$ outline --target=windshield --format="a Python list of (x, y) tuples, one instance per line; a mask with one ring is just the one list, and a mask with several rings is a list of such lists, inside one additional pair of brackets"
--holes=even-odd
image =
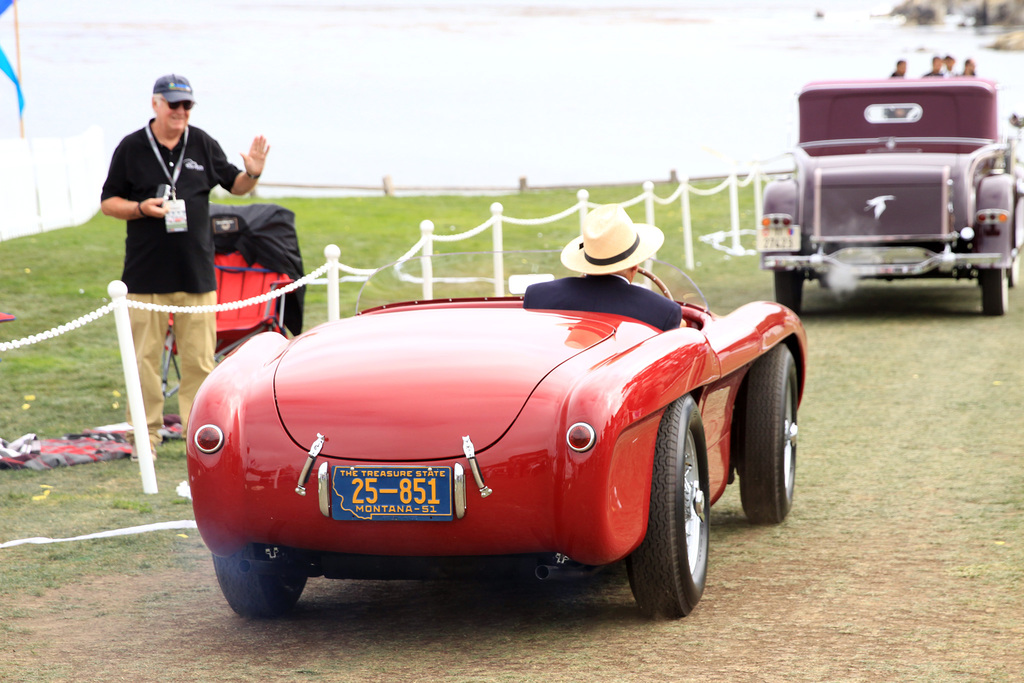
[[(510, 297), (521, 297), (529, 284), (565, 277), (572, 277), (580, 275), (565, 268), (560, 261), (561, 249), (521, 251), (448, 253), (414, 257), (389, 264), (375, 271), (362, 286), (356, 304), (356, 313), (388, 304), (435, 300)], [(641, 266), (653, 274), (668, 290), (673, 300), (708, 310), (707, 302), (699, 289), (687, 275), (674, 266), (654, 258)], [(661, 292), (661, 288), (639, 273), (633, 283)]]

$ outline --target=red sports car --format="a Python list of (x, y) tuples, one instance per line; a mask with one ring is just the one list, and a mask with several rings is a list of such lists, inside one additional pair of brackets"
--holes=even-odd
[[(659, 617), (683, 617), (695, 607), (706, 585), (710, 507), (738, 475), (742, 505), (751, 523), (779, 523), (786, 517), (793, 500), (798, 412), (805, 377), (806, 337), (797, 315), (780, 304), (755, 301), (721, 317), (710, 312), (696, 288), (678, 271), (656, 261), (650, 279), (682, 308), (682, 327), (664, 332), (627, 317), (598, 313), (524, 310), (517, 283), (562, 274), (562, 268), (539, 264), (551, 254), (510, 253), (486, 259), (498, 273), (475, 292), (473, 269), (447, 264), (462, 255), (412, 259), (382, 271), (364, 286), (358, 315), (321, 325), (289, 341), (277, 333), (259, 334), (220, 364), (200, 389), (188, 425), (188, 469), (197, 525), (212, 554), (219, 584), (231, 608), (244, 616), (276, 616), (294, 607), (309, 577), (360, 579), (508, 576), (524, 570), (542, 580), (561, 572), (588, 570), (625, 560), (632, 592), (643, 614)], [(395, 302), (377, 306), (374, 291)]]

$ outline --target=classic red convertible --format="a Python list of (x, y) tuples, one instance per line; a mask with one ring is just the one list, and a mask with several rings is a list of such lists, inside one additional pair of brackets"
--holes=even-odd
[[(666, 264), (655, 262), (657, 285), (682, 308), (683, 327), (663, 332), (636, 320), (611, 314), (524, 310), (520, 296), (495, 296), (493, 278), (473, 294), (469, 271), (444, 263), (461, 255), (445, 255), (427, 265), (419, 257), (384, 270), (365, 285), (358, 315), (314, 328), (289, 341), (277, 333), (259, 334), (221, 363), (202, 386), (193, 407), (188, 436), (188, 469), (197, 526), (211, 551), (219, 583), (230, 606), (243, 616), (276, 616), (293, 608), (309, 577), (363, 579), (510, 576), (521, 570), (541, 579), (625, 561), (633, 594), (643, 614), (671, 618), (689, 614), (703, 594), (707, 568), (710, 507), (738, 474), (744, 512), (753, 523), (781, 523), (793, 500), (799, 402), (805, 377), (806, 336), (795, 313), (773, 302), (750, 303), (721, 318), (710, 312), (696, 288)], [(556, 254), (506, 253), (502, 261), (510, 283), (567, 271), (537, 263)], [(367, 305), (375, 288), (401, 304)], [(425, 275), (434, 285), (432, 298), (419, 292)]]

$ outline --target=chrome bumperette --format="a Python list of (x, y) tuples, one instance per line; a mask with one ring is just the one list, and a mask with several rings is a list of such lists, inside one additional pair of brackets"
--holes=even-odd
[(481, 470), (477, 459), (475, 455), (475, 448), (469, 436), (463, 436), (463, 449), (468, 461), (475, 481), (478, 487), (481, 497), (485, 498), (491, 495), (492, 489), (485, 484)]
[(331, 518), (330, 500), (329, 465), (327, 462), (322, 462), (318, 468), (317, 477), (317, 482), (319, 505), (320, 512), (324, 517)]
[(453, 467), (453, 490), (455, 517), (461, 520), (465, 515), (467, 503), (466, 486), (465, 471), (461, 464), (455, 463)]
[(306, 496), (305, 485), (308, 480), (312, 466), (321, 450), (325, 440), (325, 436), (318, 433), (316, 439), (309, 450), (307, 458), (303, 465), (295, 491), (299, 496)]

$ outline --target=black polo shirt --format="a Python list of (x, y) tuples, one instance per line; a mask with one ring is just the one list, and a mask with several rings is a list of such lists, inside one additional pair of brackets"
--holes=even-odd
[[(208, 292), (216, 289), (213, 234), (209, 214), (209, 192), (217, 184), (229, 191), (241, 170), (229, 162), (217, 141), (200, 129), (189, 125), (187, 147), (176, 187), (176, 198), (185, 200), (188, 223), (188, 231), (168, 234), (163, 218), (144, 217), (127, 221), (124, 269), (122, 279), (131, 293)], [(158, 185), (170, 183), (149, 143), (145, 128), (124, 137), (114, 151), (108, 174), (102, 190), (101, 201), (111, 197), (119, 197), (137, 202), (156, 196)], [(181, 156), (183, 137), (173, 151), (156, 142), (164, 166), (172, 176)]]

